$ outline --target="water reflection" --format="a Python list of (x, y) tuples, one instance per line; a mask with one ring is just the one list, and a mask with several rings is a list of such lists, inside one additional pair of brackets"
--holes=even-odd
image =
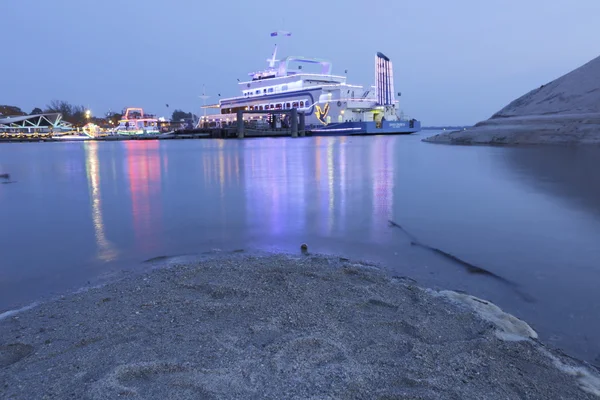
[(372, 218), (372, 238), (376, 241), (382, 241), (384, 230), (377, 228), (385, 224), (392, 217), (394, 178), (394, 148), (390, 137), (383, 137), (373, 143), (371, 154), (371, 158), (374, 171), (373, 187), (372, 194), (373, 207)]
[(137, 245), (140, 249), (149, 250), (157, 246), (160, 239), (160, 233), (162, 229), (162, 206), (161, 201), (162, 197), (161, 184), (161, 154), (159, 150), (160, 141), (125, 141), (124, 145), (126, 153), (126, 160), (127, 176), (131, 198), (131, 202), (134, 234)]
[(105, 261), (112, 261), (118, 256), (118, 252), (113, 243), (108, 240), (106, 236), (102, 205), (100, 165), (98, 155), (98, 142), (89, 141), (84, 144), (86, 163), (86, 173), (88, 181), (88, 189), (91, 201), (91, 217), (94, 228), (96, 242), (98, 250), (98, 259)]
[(261, 235), (269, 234), (273, 236), (278, 236), (302, 229), (304, 222), (301, 217), (304, 208), (303, 199), (304, 193), (303, 180), (304, 172), (301, 167), (301, 159), (289, 141), (276, 139), (260, 141), (248, 141), (243, 143), (243, 152), (245, 156), (245, 162), (243, 168), (243, 180), (245, 189), (243, 201), (248, 224), (260, 231)]
[[(352, 235), (347, 229), (360, 231), (361, 240), (381, 241), (390, 236), (385, 227), (393, 209), (394, 171), (394, 146), (387, 141), (353, 142), (345, 138), (316, 137), (312, 142), (274, 139), (257, 142), (249, 141), (242, 143), (246, 160), (243, 167), (244, 197), (246, 216), (249, 225), (260, 226), (263, 235), (279, 236), (287, 233), (314, 234), (324, 237), (346, 237)], [(348, 209), (348, 195), (352, 196), (352, 213)]]
[[(211, 248), (279, 248), (297, 250), (298, 243), (307, 242), (311, 250), (336, 253), (361, 258), (385, 258), (389, 265), (424, 282), (445, 287), (462, 289), (497, 302), (544, 330), (572, 340), (577, 354), (600, 351), (596, 342), (588, 341), (599, 330), (597, 316), (600, 310), (597, 292), (600, 225), (600, 171), (598, 163), (600, 149), (512, 148), (434, 146), (420, 142), (418, 137), (325, 137), (298, 139), (94, 142), (0, 146), (0, 161), (19, 183), (0, 188), (2, 223), (11, 229), (0, 230), (2, 256), (0, 306), (36, 300), (37, 296), (92, 278), (111, 268), (140, 268), (138, 261), (162, 255), (198, 253)], [(539, 302), (519, 309), (521, 301), (489, 280), (469, 276), (440, 258), (410, 244), (406, 238), (388, 227), (387, 220), (394, 219), (425, 242), (507, 277), (528, 289)], [(28, 252), (23, 245), (34, 241), (40, 245), (40, 252)]]
[[(208, 144), (204, 150), (198, 154), (201, 160), (202, 179), (204, 187), (208, 189), (217, 186), (222, 199), (226, 194), (226, 189), (240, 184), (240, 160), (244, 160), (244, 155), (239, 153), (236, 148), (231, 147), (225, 147), (224, 140), (217, 140), (213, 143)], [(193, 169), (189, 169), (187, 173), (193, 173)]]
[(521, 180), (526, 179), (525, 184), (532, 185), (537, 189), (565, 199), (574, 205), (588, 209), (600, 217), (600, 148), (596, 147), (549, 147), (519, 148), (505, 153), (504, 161), (516, 174), (517, 178)]
[(345, 231), (346, 227), (347, 205), (346, 199), (346, 195), (348, 190), (347, 186), (347, 164), (348, 162), (346, 156), (348, 146), (346, 137), (342, 137), (339, 141), (339, 168), (340, 172), (339, 183), (340, 192), (339, 201), (340, 227), (341, 231)]
[(334, 185), (335, 179), (334, 154), (334, 141), (330, 140), (327, 146), (327, 176), (328, 186), (327, 184), (328, 192), (328, 223), (328, 233), (330, 236), (333, 230), (335, 216), (334, 212), (335, 194), (335, 189)]

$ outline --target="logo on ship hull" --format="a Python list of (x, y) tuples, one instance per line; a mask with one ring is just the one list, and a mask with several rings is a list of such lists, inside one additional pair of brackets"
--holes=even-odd
[(327, 125), (326, 117), (327, 117), (330, 108), (329, 103), (326, 103), (322, 110), (321, 107), (318, 105), (319, 104), (315, 105), (315, 112), (316, 116), (321, 123), (325, 125)]

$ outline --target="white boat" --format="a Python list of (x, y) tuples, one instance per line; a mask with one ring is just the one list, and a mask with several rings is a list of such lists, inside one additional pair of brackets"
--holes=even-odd
[(93, 138), (92, 137), (85, 135), (68, 134), (64, 134), (62, 135), (53, 135), (52, 139), (54, 140), (65, 141), (83, 141), (90, 140)]
[(161, 133), (159, 129), (158, 119), (153, 115), (149, 114), (145, 114), (142, 108), (135, 108), (127, 108), (122, 119), (118, 121), (118, 125), (112, 132), (116, 134), (125, 135), (157, 135)]
[(221, 116), (211, 116), (211, 120), (234, 121), (238, 110), (263, 111), (267, 114), (271, 110), (283, 110), (295, 108), (300, 112), (305, 114), (306, 129), (315, 134), (365, 134), (412, 133), (420, 130), (420, 122), (403, 116), (398, 107), (398, 102), (395, 97), (392, 64), (389, 58), (378, 52), (375, 57), (375, 85), (367, 89), (361, 86), (347, 83), (346, 76), (332, 75), (332, 63), (322, 59), (290, 56), (277, 61), (277, 45), (268, 63), (268, 69), (250, 73), (251, 79), (240, 83), (241, 96), (219, 100), (219, 105), (205, 106), (205, 108), (220, 108)]

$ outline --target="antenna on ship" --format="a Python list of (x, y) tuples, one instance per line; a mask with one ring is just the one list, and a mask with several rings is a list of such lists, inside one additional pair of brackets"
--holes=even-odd
[(277, 49), (277, 44), (275, 44), (275, 47), (271, 58), (266, 60), (268, 61), (270, 69), (271, 68), (274, 68), (276, 60), (277, 62), (278, 60), (276, 59)]
[(203, 98), (204, 119), (205, 121), (206, 117), (206, 100), (211, 96), (207, 96), (205, 93), (205, 86), (203, 83), (203, 94), (199, 96), (202, 100)]
[[(270, 69), (275, 67), (275, 62), (280, 61), (276, 59), (277, 49), (277, 42), (275, 45), (274, 51), (271, 58), (267, 60), (269, 64)], [(281, 36), (286, 37), (290, 37), (292, 32), (279, 30), (275, 31), (270, 34), (271, 37), (277, 37)]]

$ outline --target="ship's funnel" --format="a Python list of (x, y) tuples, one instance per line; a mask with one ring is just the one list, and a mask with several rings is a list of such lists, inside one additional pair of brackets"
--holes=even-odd
[(378, 52), (375, 59), (375, 80), (376, 92), (379, 105), (391, 105), (395, 104), (394, 85), (392, 63), (389, 58), (380, 52)]

